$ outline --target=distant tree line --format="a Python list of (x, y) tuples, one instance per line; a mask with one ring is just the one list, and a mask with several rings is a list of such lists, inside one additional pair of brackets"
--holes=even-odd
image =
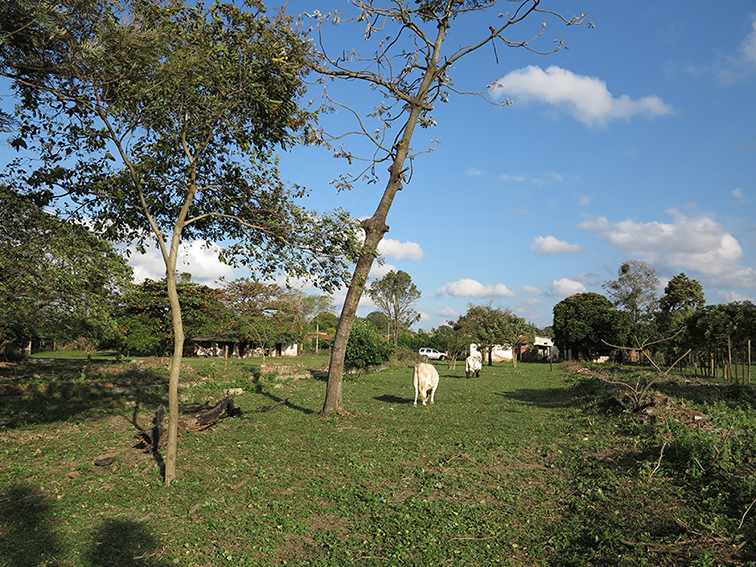
[(756, 341), (756, 305), (747, 300), (725, 304), (706, 305), (704, 290), (700, 282), (682, 273), (675, 275), (667, 284), (661, 297), (657, 296), (659, 281), (653, 268), (642, 261), (628, 261), (620, 266), (617, 279), (606, 282), (604, 286), (608, 296), (593, 292), (576, 294), (561, 301), (554, 308), (553, 330), (557, 345), (575, 358), (590, 359), (600, 356), (618, 355), (616, 344), (639, 349), (645, 344), (653, 343), (653, 348), (644, 349), (647, 353), (635, 352), (638, 361), (647, 356), (655, 356), (668, 363), (690, 350), (684, 364), (696, 366), (705, 375), (715, 375), (717, 366), (722, 368), (726, 378), (739, 371), (730, 361), (734, 357), (744, 361), (748, 344)]

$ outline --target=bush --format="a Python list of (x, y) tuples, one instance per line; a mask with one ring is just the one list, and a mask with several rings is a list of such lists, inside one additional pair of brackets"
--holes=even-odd
[(345, 362), (347, 369), (354, 370), (360, 370), (387, 362), (392, 353), (392, 347), (380, 334), (372, 325), (364, 321), (355, 321), (347, 344)]
[(403, 366), (402, 367), (416, 364), (423, 361), (423, 357), (420, 356), (416, 350), (409, 349), (405, 347), (400, 346), (394, 350), (391, 359), (391, 365), (394, 366)]

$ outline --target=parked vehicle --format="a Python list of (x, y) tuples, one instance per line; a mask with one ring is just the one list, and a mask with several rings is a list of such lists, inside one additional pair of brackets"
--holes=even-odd
[(419, 355), (427, 358), (430, 360), (445, 360), (449, 355), (445, 352), (440, 352), (435, 349), (431, 348), (424, 347), (419, 349)]

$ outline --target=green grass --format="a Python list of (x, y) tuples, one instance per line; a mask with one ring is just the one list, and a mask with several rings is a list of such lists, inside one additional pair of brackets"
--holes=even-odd
[[(144, 359), (128, 362), (46, 359), (0, 370), (0, 566), (65, 566), (366, 565), (676, 564), (697, 561), (701, 565), (744, 560), (750, 549), (735, 532), (732, 541), (676, 545), (693, 536), (681, 526), (690, 524), (700, 505), (671, 467), (648, 477), (658, 455), (643, 445), (644, 431), (632, 430), (623, 419), (592, 412), (585, 388), (573, 389), (559, 366), (533, 365), (484, 367), (481, 379), (466, 380), (461, 364), (454, 372), (438, 366), (442, 378), (434, 407), (412, 407), (411, 369), (391, 369), (345, 382), (344, 401), (354, 416), (325, 419), (317, 417), (325, 389), (318, 372), (328, 364), (325, 356), (301, 358), (233, 361), (189, 359), (183, 373), (183, 404), (218, 399), (226, 388), (239, 387), (246, 391), (235, 399), (245, 415), (223, 421), (204, 433), (181, 433), (177, 483), (165, 490), (153, 459), (130, 447), (134, 430), (129, 421), (136, 405), (143, 425), (165, 394), (167, 359)], [(110, 451), (117, 456), (111, 467), (95, 467), (94, 458)], [(753, 409), (741, 408), (740, 426), (753, 421)], [(259, 411), (285, 400), (289, 401), (268, 411)], [(754, 526), (747, 518), (741, 532)], [(716, 525), (705, 535), (721, 533)]]

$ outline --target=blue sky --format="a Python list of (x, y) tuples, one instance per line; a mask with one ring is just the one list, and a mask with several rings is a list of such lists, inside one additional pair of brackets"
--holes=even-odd
[[(420, 325), (426, 329), (463, 312), (471, 302), (508, 306), (540, 325), (550, 324), (552, 305), (568, 294), (584, 290), (599, 290), (602, 282), (613, 277), (621, 261), (632, 258), (648, 260), (664, 279), (682, 271), (702, 280), (710, 303), (755, 297), (756, 282), (756, 4), (752, 1), (729, 0), (726, 9), (698, 1), (651, 3), (566, 0), (548, 3), (571, 15), (586, 12), (596, 29), (549, 27), (541, 45), (548, 47), (554, 38), (566, 39), (569, 49), (547, 57), (500, 47), (498, 65), (491, 50), (484, 50), (459, 63), (452, 73), (458, 89), (486, 91), (496, 99), (511, 98), (513, 105), (503, 108), (476, 97), (455, 96), (434, 111), (437, 127), (419, 133), (415, 149), (422, 149), (433, 138), (440, 140), (436, 151), (416, 158), (414, 178), (397, 197), (389, 217), (390, 230), (383, 248), (386, 264), (375, 273), (393, 266), (409, 272), (424, 294), (417, 307), (425, 316)], [(330, 183), (347, 165), (322, 148), (300, 148), (281, 156), (284, 179), (310, 188), (309, 205), (324, 210), (340, 206), (361, 217), (371, 215), (384, 186), (359, 184), (350, 192), (337, 192)], [(450, 50), (482, 36), (491, 20), (478, 15), (460, 19), (447, 40)], [(328, 90), (335, 99), (363, 110), (379, 101), (365, 86), (332, 83)], [(188, 244), (190, 268), (202, 280), (232, 274), (198, 246)], [(344, 24), (326, 28), (326, 44), (335, 52), (365, 45), (357, 32)], [(348, 1), (316, 2), (291, 0), (289, 11), (341, 9), (348, 16)], [(343, 112), (323, 117), (323, 126), (334, 131), (349, 126), (349, 116)], [(133, 261), (141, 274), (153, 274), (155, 258), (137, 256)]]

